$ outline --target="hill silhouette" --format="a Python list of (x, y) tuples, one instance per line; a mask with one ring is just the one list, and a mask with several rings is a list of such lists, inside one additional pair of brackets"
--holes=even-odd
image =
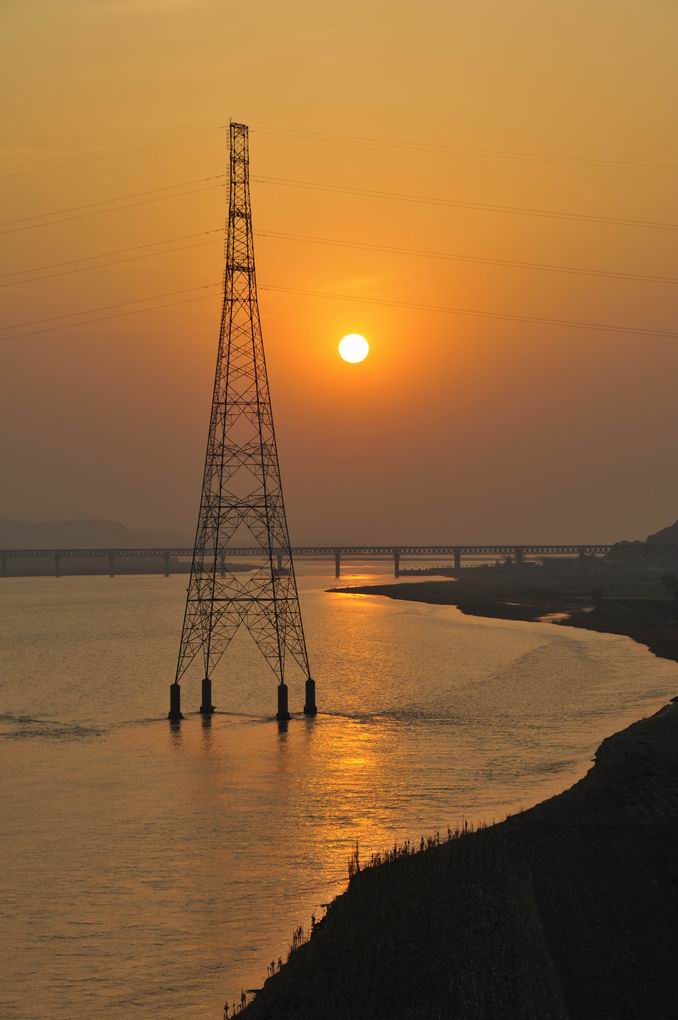
[(159, 529), (138, 529), (130, 528), (117, 521), (90, 519), (81, 519), (29, 522), (16, 519), (0, 518), (0, 548), (9, 549), (28, 548), (113, 548), (192, 546), (192, 538), (181, 532)]
[(678, 545), (678, 520), (675, 523), (664, 528), (655, 533), (649, 535), (646, 540), (648, 544), (655, 544)]

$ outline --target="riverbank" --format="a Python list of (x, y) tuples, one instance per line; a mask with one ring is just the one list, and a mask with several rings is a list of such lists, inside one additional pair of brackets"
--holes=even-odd
[(320, 1016), (333, 1020), (443, 1020), (600, 1020), (604, 1018), (667, 1020), (678, 1015), (675, 957), (678, 905), (678, 704), (670, 704), (654, 715), (603, 741), (587, 776), (569, 790), (502, 823), (356, 873), (305, 944), (292, 953), (284, 969), (269, 979), (245, 1014), (253, 1020), (311, 1020)]
[(656, 655), (678, 662), (678, 600), (661, 596), (658, 585), (634, 588), (627, 584), (616, 593), (603, 597), (595, 602), (590, 592), (582, 592), (582, 584), (573, 589), (549, 587), (472, 585), (463, 581), (424, 581), (413, 583), (375, 585), (331, 589), (338, 593), (386, 596), (393, 599), (454, 606), (467, 615), (492, 618), (538, 622), (543, 621), (627, 636), (646, 646)]
[[(450, 1020), (600, 1020), (604, 1018), (667, 1020), (678, 1015), (678, 987), (674, 981), (678, 898), (678, 705), (671, 703), (655, 714), (602, 741), (588, 775), (565, 792), (487, 829), (455, 836), (420, 852), (398, 852), (391, 861), (357, 871), (305, 943), (295, 950), (284, 967), (269, 979), (244, 1014), (254, 1020), (365, 1020)], [(474, 615), (536, 620), (553, 613), (569, 613), (567, 624), (630, 635), (663, 656), (678, 658), (676, 608), (668, 599), (636, 606), (634, 598), (606, 600), (594, 611), (590, 598), (543, 592), (462, 593), (458, 582), (429, 582), (348, 590), (455, 606)]]

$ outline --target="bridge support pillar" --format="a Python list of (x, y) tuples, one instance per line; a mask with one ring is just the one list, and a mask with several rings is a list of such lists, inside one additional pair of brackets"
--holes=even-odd
[(164, 574), (165, 578), (170, 576), (170, 554), (168, 550), (163, 553)]
[(280, 723), (288, 720), (291, 718), (288, 706), (288, 687), (283, 681), (278, 685), (277, 698), (277, 709), (276, 718)]
[(184, 718), (181, 712), (181, 693), (180, 686), (176, 681), (170, 685), (170, 707), (168, 715), (168, 720), (175, 722), (179, 721)]
[(514, 564), (519, 567), (524, 565), (524, 551), (522, 547), (516, 547), (514, 550)]
[(453, 564), (455, 570), (460, 570), (462, 565), (462, 556), (461, 551), (458, 547), (453, 550)]
[(0, 554), (0, 576), (4, 577), (7, 576), (7, 552), (3, 550)]
[(60, 570), (60, 565), (61, 557), (59, 553), (54, 553), (54, 577), (61, 577)]
[(304, 714), (308, 716), (317, 716), (317, 711), (315, 685), (315, 681), (309, 676), (305, 684), (305, 702), (303, 710)]
[(395, 549), (393, 552), (394, 560), (394, 577), (399, 579), (400, 573), (400, 550)]
[(335, 578), (340, 578), (341, 574), (341, 555), (339, 551), (335, 551), (334, 555), (335, 559)]
[(277, 550), (277, 569), (280, 573), (283, 567), (283, 554), (281, 550)]
[(212, 683), (210, 677), (205, 677), (202, 681), (202, 696), (200, 710), (200, 714), (205, 715), (211, 715), (215, 710), (215, 709), (212, 703)]
[(109, 575), (112, 579), (115, 575), (114, 569), (115, 565), (115, 556), (113, 552), (109, 552), (108, 555), (109, 571)]

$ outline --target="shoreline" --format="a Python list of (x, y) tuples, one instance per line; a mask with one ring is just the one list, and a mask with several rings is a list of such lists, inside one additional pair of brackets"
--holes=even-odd
[(562, 592), (539, 589), (516, 588), (501, 590), (468, 590), (461, 581), (424, 581), (415, 583), (335, 587), (328, 591), (341, 594), (376, 595), (398, 600), (453, 606), (466, 615), (479, 617), (530, 622), (544, 622), (630, 637), (657, 656), (678, 662), (678, 601), (670, 598), (640, 598), (616, 595), (602, 600), (602, 605), (595, 609), (591, 597), (572, 592)]
[[(674, 982), (678, 892), (678, 697), (653, 714), (602, 740), (588, 773), (563, 792), (487, 828), (462, 833), (418, 851), (402, 849), (351, 875), (346, 891), (334, 900), (308, 940), (295, 948), (282, 969), (268, 978), (244, 1013), (253, 1020), (364, 1020), (450, 1020), (597, 1020), (607, 1016), (625, 1020), (668, 1020), (678, 1015), (678, 985)], [(594, 610), (590, 599), (570, 593), (539, 591), (464, 591), (460, 583), (439, 581), (331, 589), (342, 593), (379, 595), (438, 605), (454, 605), (467, 615), (538, 622), (553, 613), (567, 613), (567, 618), (550, 622), (628, 636), (662, 657), (678, 661), (678, 607), (669, 599), (611, 598)]]

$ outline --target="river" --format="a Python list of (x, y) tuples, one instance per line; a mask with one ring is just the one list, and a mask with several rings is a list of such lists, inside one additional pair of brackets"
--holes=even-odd
[[(0, 1016), (7, 1020), (221, 1020), (224, 1001), (261, 984), (269, 962), (285, 954), (293, 928), (316, 914), (345, 884), (350, 849), (359, 841), (361, 855), (456, 823), (498, 819), (558, 791), (583, 775), (601, 738), (656, 708), (677, 690), (678, 665), (655, 658), (629, 639), (551, 625), (466, 618), (455, 609), (325, 592), (334, 581), (320, 567), (302, 563), (299, 585), (320, 713), (315, 721), (296, 716), (282, 732), (275, 721), (275, 681), (246, 633), (236, 639), (215, 677), (214, 700), (220, 711), (206, 725), (197, 714), (172, 728), (165, 719), (178, 642), (187, 578), (139, 576), (1, 579), (0, 584)], [(346, 572), (342, 583), (384, 582), (383, 564)], [(303, 703), (303, 677), (290, 675), (290, 708), (298, 713)], [(183, 685), (183, 712), (199, 708), (198, 681)]]

